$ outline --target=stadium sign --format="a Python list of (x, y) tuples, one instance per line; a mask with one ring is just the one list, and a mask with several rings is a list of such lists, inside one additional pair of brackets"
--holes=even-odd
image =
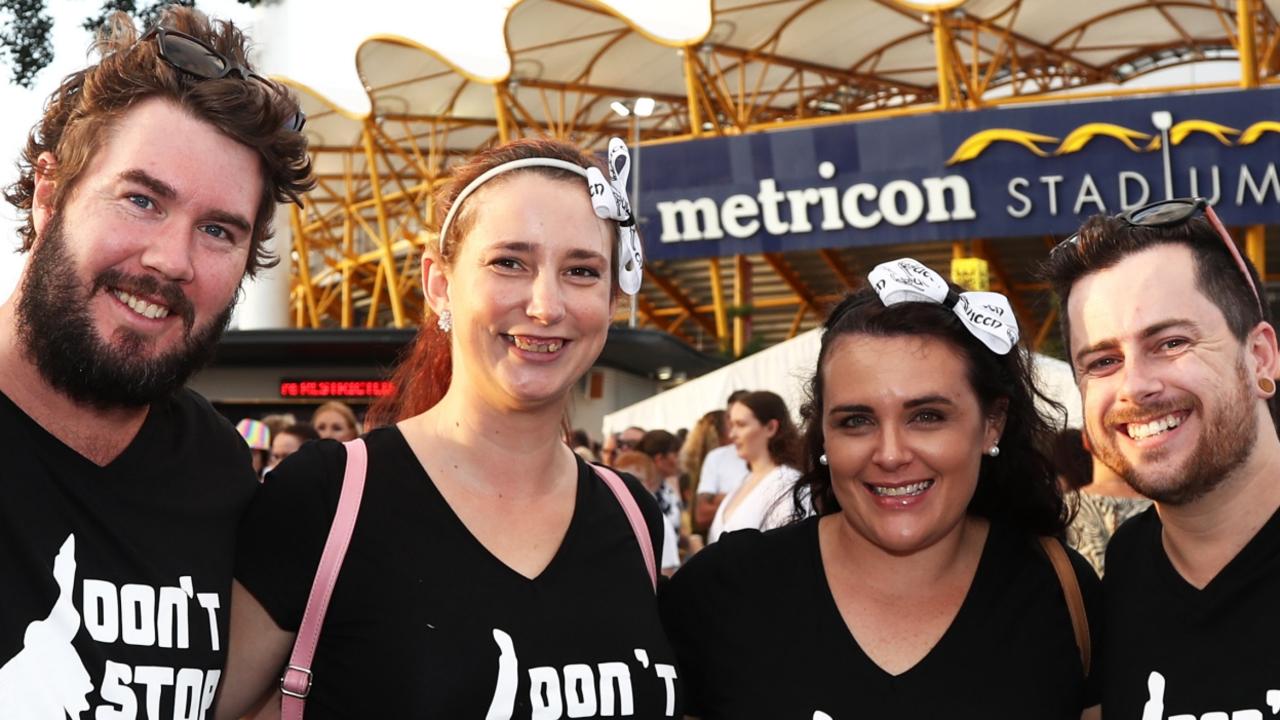
[[(937, 114), (700, 140), (644, 148), (640, 212), (650, 258), (664, 259), (877, 244), (1070, 233), (1087, 215), (1131, 208), (1164, 197), (1169, 187), (1175, 196), (1202, 195), (1211, 199), (1229, 224), (1280, 224), (1280, 183), (1275, 160), (1280, 157), (1280, 88)], [(1163, 132), (1151, 125), (1154, 112), (1169, 112), (1170, 120)]]

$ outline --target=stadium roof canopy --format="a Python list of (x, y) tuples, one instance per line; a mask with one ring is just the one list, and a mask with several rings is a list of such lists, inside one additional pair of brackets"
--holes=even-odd
[[(505, 21), (506, 71), (486, 76), (473, 73), (405, 32), (368, 37), (352, 58), (368, 96), (368, 110), (345, 108), (291, 79), (303, 99), (320, 184), (294, 219), (294, 251), (311, 262), (297, 264), (293, 298), (299, 327), (412, 325), (423, 314), (417, 269), (422, 246), (430, 240), (431, 193), (458, 159), (499, 140), (549, 134), (598, 150), (612, 134), (657, 143), (807, 125), (1081, 98), (1280, 83), (1280, 0), (1091, 0), (1073, 3), (1038, 0), (682, 0), (683, 34), (664, 37), (656, 17), (625, 16), (607, 2), (592, 0), (520, 0), (511, 7)], [(724, 293), (744, 264), (755, 273), (753, 306), (755, 333), (768, 344), (814, 325), (831, 299), (857, 283), (864, 268), (901, 252), (886, 248), (748, 256), (732, 262), (680, 261), (652, 265), (640, 304), (641, 320), (705, 347), (728, 345)], [(1017, 295), (1027, 319), (1044, 320), (1032, 308), (1036, 285), (1018, 273), (1042, 247), (991, 242), (965, 250), (992, 259), (995, 286)], [(1206, 61), (1228, 64), (1227, 80), (1170, 83), (1169, 69)], [(915, 256), (943, 267), (956, 250), (951, 243), (912, 245)], [(611, 108), (617, 102), (630, 109), (640, 96), (656, 99), (656, 111), (648, 117), (622, 116)]]

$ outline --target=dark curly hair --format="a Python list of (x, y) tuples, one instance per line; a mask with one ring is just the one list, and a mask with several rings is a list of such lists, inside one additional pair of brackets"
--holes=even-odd
[[(260, 159), (263, 185), (254, 221), (249, 257), (245, 271), (250, 275), (279, 262), (264, 244), (271, 235), (276, 202), (296, 201), (314, 185), (305, 136), (285, 125), (300, 110), (297, 101), (283, 85), (230, 75), (221, 79), (202, 79), (180, 71), (160, 57), (157, 42), (139, 42), (139, 33), (127, 15), (113, 12), (98, 35), (94, 48), (100, 57), (99, 62), (66, 77), (46, 102), (43, 117), (31, 132), (19, 163), (20, 178), (5, 190), (5, 199), (18, 209), (25, 222), (20, 231), (22, 253), (31, 249), (37, 237), (32, 216), (37, 172), (49, 172), (56, 185), (52, 207), (59, 210), (118, 120), (141, 101), (155, 97), (166, 98), (255, 152)], [(249, 68), (247, 38), (230, 22), (209, 20), (204, 14), (189, 7), (171, 6), (161, 14), (160, 25), (196, 38), (243, 67)], [(39, 167), (39, 158), (46, 151), (58, 159), (54, 168)]]
[[(1048, 452), (1054, 433), (1053, 425), (1036, 406), (1037, 398), (1065, 416), (1065, 409), (1035, 388), (1028, 355), (1018, 348), (1004, 355), (993, 353), (966, 329), (954, 312), (939, 303), (905, 302), (886, 307), (875, 292), (868, 288), (849, 295), (833, 309), (825, 322), (817, 365), (807, 388), (809, 398), (802, 409), (805, 471), (793, 490), (797, 508), (808, 498), (819, 516), (840, 511), (828, 467), (818, 461), (824, 450), (823, 422), (824, 370), (836, 339), (849, 335), (880, 337), (918, 336), (935, 338), (952, 347), (968, 366), (968, 379), (983, 411), (990, 414), (1002, 400), (1006, 405), (1006, 420), (998, 457), (983, 456), (976, 490), (967, 512), (1035, 534), (1061, 536), (1070, 518)], [(962, 288), (951, 284), (951, 290), (962, 293)]]

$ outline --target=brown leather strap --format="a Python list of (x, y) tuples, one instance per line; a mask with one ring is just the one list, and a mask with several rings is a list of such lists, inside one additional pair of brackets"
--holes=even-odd
[(1059, 579), (1068, 608), (1085, 675), (1089, 676), (1091, 661), (1091, 645), (1088, 621), (1080, 585), (1068, 555), (1058, 539), (1050, 537), (1040, 537), (1039, 540)]

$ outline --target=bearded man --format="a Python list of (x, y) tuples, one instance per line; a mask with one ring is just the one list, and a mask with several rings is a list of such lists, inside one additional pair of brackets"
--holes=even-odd
[(296, 200), (312, 183), (300, 108), (288, 91), (248, 68), (246, 38), (230, 23), (213, 23), (190, 8), (174, 8), (141, 37), (124, 15), (114, 16), (97, 40), (98, 63), (65, 77), (27, 141), (19, 178), (5, 196), (23, 214), (22, 249), (30, 252), (18, 289), (0, 309), (0, 431), (6, 451), (0, 478), (0, 715), (7, 717), (203, 717), (212, 704), (224, 660), (236, 524), (257, 485), (245, 443), (228, 423), (183, 383), (208, 359), (227, 323), (243, 279), (274, 260), (265, 246), (277, 201)]
[(1280, 700), (1280, 508), (1280, 449), (1275, 420), (1276, 377), (1280, 372), (1280, 353), (1265, 294), (1256, 270), (1242, 256), (1205, 199), (1164, 201), (1113, 217), (1096, 216), (1051, 253), (1043, 272), (1061, 299), (1066, 343), (1084, 403), (1085, 433), (1095, 456), (1156, 505), (1123, 525), (1112, 540), (1106, 556), (1104, 636), (1099, 659), (1104, 717), (1155, 720), (1170, 717), (1272, 717)]

